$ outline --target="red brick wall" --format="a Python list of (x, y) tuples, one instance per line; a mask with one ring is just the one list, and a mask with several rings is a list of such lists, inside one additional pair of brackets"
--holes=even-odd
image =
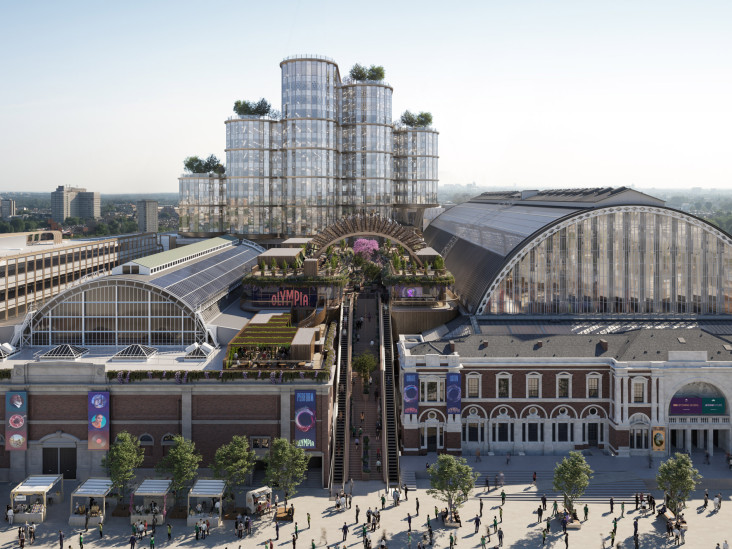
[(163, 420), (180, 421), (181, 396), (168, 394), (162, 395), (152, 395), (148, 394), (136, 395), (129, 395), (111, 394), (110, 413), (112, 421), (123, 420)]
[(41, 395), (32, 393), (28, 395), (29, 412), (28, 414), (29, 418), (36, 421), (41, 420), (87, 420), (87, 395), (59, 395), (47, 394)]

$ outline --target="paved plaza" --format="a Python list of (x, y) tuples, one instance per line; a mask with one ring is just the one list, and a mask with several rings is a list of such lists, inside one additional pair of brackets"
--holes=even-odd
[[(415, 478), (416, 489), (408, 491), (408, 500), (395, 507), (388, 496), (380, 526), (372, 535), (374, 544), (385, 535), (389, 548), (408, 548), (408, 513), (412, 516), (412, 549), (426, 532), (426, 518), (429, 513), (434, 532), (434, 547), (449, 548), (449, 533), (457, 533), (457, 548), (480, 548), (480, 538), (494, 517), (499, 518), (500, 491), (493, 488), (493, 477), (503, 471), (507, 498), (499, 526), (504, 534), (504, 547), (528, 548), (541, 547), (541, 528), (537, 523), (536, 511), (543, 493), (549, 496), (548, 510), (552, 505), (550, 470), (561, 457), (539, 456), (516, 456), (507, 466), (505, 457), (485, 457), (477, 464), (472, 457), (470, 462), (482, 475), (470, 500), (461, 510), (462, 528), (448, 529), (434, 515), (434, 506), (445, 507), (427, 494), (428, 482), (424, 473), (425, 464), (436, 460), (433, 455), (403, 458), (402, 465), (406, 478)], [(652, 491), (659, 501), (662, 497), (652, 481), (658, 462), (650, 470), (646, 458), (615, 458), (607, 456), (588, 456), (588, 461), (595, 472), (595, 480), (588, 491), (589, 519), (580, 530), (569, 530), (569, 547), (593, 548), (608, 547), (613, 516), (618, 518), (616, 542), (622, 547), (633, 548), (633, 521), (639, 516), (640, 548), (666, 547), (665, 529), (662, 521), (635, 510), (632, 490)], [(295, 547), (310, 549), (312, 539), (317, 547), (362, 547), (360, 528), (368, 508), (380, 507), (384, 486), (375, 480), (354, 483), (352, 509), (335, 511), (326, 490), (310, 486), (302, 489), (294, 500), (295, 516), (300, 532)], [(703, 455), (694, 455), (695, 463), (705, 478), (684, 513), (688, 523), (686, 545), (695, 548), (713, 548), (726, 539), (732, 540), (732, 473), (724, 465), (723, 456), (715, 456), (711, 465), (702, 465)], [(275, 526), (270, 518), (255, 521), (252, 534), (240, 540), (233, 534), (233, 521), (226, 521), (205, 540), (196, 540), (192, 528), (186, 528), (184, 520), (174, 518), (172, 540), (168, 541), (164, 526), (157, 528), (155, 547), (196, 547), (239, 548), (264, 547), (264, 542), (275, 537)], [(68, 496), (74, 486), (70, 481), (65, 488), (65, 502), (51, 505), (47, 521), (38, 527), (35, 546), (59, 547), (58, 530), (63, 530), (65, 537), (64, 548), (79, 549), (79, 530), (68, 526)], [(90, 548), (129, 547), (130, 528), (128, 519), (110, 516), (104, 526), (104, 540), (91, 527), (84, 537), (84, 546)], [(6, 523), (0, 536), (1, 548), (18, 547), (17, 524), (11, 527)], [(708, 488), (711, 495), (722, 492), (724, 502), (719, 512), (714, 512), (711, 502), (707, 510), (701, 509), (704, 488)], [(273, 547), (291, 548), (294, 523), (280, 523), (280, 535)], [(559, 520), (554, 520), (545, 547), (566, 547)], [(474, 518), (480, 509), (480, 497), (484, 500), (479, 534), (475, 534)], [(0, 496), (7, 499), (11, 485), (0, 484)], [(498, 540), (491, 527), (489, 548), (498, 547)], [(137, 549), (151, 547), (149, 537), (137, 542)], [(485, 492), (484, 476), (491, 478), (491, 491)], [(349, 526), (345, 545), (341, 529), (344, 522)], [(609, 496), (616, 498), (614, 513), (610, 513)], [(537, 470), (537, 487), (531, 486), (531, 476)], [(355, 521), (356, 505), (360, 508), (359, 525)], [(620, 503), (625, 500), (625, 516), (621, 517)], [(417, 498), (420, 504), (419, 516), (415, 513)], [(307, 522), (307, 512), (311, 514), (311, 526)]]

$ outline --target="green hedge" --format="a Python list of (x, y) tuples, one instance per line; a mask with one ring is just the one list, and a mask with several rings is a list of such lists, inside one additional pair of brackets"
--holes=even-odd
[(345, 286), (348, 281), (348, 276), (344, 275), (310, 277), (302, 275), (282, 277), (275, 277), (249, 275), (243, 278), (242, 283), (245, 286), (256, 286), (261, 288), (272, 287), (284, 287), (302, 288), (322, 285), (329, 286), (337, 286), (341, 287)]
[(429, 276), (417, 274), (417, 275), (408, 274), (404, 275), (390, 274), (386, 275), (383, 279), (383, 283), (385, 286), (408, 285), (435, 286), (448, 286), (454, 284), (455, 281), (454, 276), (448, 272), (445, 275)]
[[(315, 371), (301, 371), (263, 370), (228, 370), (221, 371), (196, 370), (192, 371), (164, 371), (160, 370), (140, 371), (110, 371), (106, 373), (108, 380), (112, 381), (116, 380), (120, 383), (149, 380), (168, 381), (175, 383), (190, 383), (202, 380), (217, 380), (222, 382), (237, 381), (252, 381), (271, 382), (271, 374), (275, 372), (275, 378), (278, 382), (282, 374), (282, 380), (286, 382), (298, 380), (312, 380), (320, 382), (328, 382), (330, 373), (323, 370)], [(242, 374), (246, 372), (246, 378)]]

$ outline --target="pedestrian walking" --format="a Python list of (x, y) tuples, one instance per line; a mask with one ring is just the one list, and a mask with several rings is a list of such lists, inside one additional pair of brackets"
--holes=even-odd
[(344, 541), (345, 542), (347, 538), (348, 528), (346, 522), (344, 522), (342, 528), (343, 537), (342, 541)]
[(454, 538), (452, 533), (450, 533), (449, 540), (449, 545), (450, 549), (453, 549), (455, 543)]
[(613, 533), (616, 533), (617, 529), (617, 518), (613, 518)]
[(155, 547), (155, 543), (154, 534), (151, 534), (150, 539), (150, 549), (154, 549)]
[[(167, 523), (167, 533), (168, 541), (172, 540), (171, 539), (172, 533), (172, 527), (170, 523)], [(241, 537), (241, 536), (242, 535), (238, 536)]]
[(83, 549), (83, 533), (80, 533), (79, 536), (79, 545), (80, 549)]
[(408, 523), (408, 532), (411, 532), (411, 523), (412, 519), (410, 514), (408, 512), (407, 517), (407, 519), (406, 519)]
[(486, 549), (486, 539), (485, 535), (482, 535), (481, 538), (481, 549)]
[(541, 500), (542, 506), (542, 508), (545, 512), (547, 509), (547, 501), (546, 494), (543, 494)]
[(553, 505), (553, 511), (552, 516), (554, 516), (558, 514), (558, 504), (556, 500), (554, 500)]
[(614, 501), (613, 497), (610, 497), (610, 513), (612, 514), (614, 511)]
[[(309, 512), (306, 514), (308, 526), (308, 529), (310, 529), (311, 525), (311, 516)], [(359, 510), (357, 505), (356, 510), (356, 522), (358, 522), (358, 518)]]
[(588, 506), (586, 503), (584, 506), (584, 517), (585, 523), (588, 519), (588, 510), (589, 512)]
[(639, 495), (637, 492), (635, 495), (635, 509), (638, 510), (640, 501)]
[(405, 483), (404, 488), (405, 501), (408, 501), (408, 493), (409, 489), (407, 485)]
[(499, 512), (500, 522), (502, 523), (503, 514), (503, 510), (501, 505), (499, 508)]
[(624, 509), (625, 505), (624, 502), (621, 502), (621, 517), (624, 517)]
[(474, 533), (477, 534), (479, 530), (480, 524), (480, 519), (479, 515), (476, 515), (474, 520), (475, 524), (475, 529)]
[(98, 525), (99, 536), (101, 540), (102, 537), (103, 539), (103, 525), (101, 521), (100, 521)]
[(499, 543), (499, 547), (503, 547), (503, 533), (502, 529), (499, 528), (497, 532)]
[[(136, 542), (136, 536), (132, 534), (129, 540), (130, 545), (130, 549), (134, 549)], [(63, 549), (63, 548), (64, 547), (60, 548)]]
[(501, 497), (502, 505), (504, 505), (506, 500), (506, 495), (504, 490), (502, 490), (501, 493)]
[(498, 524), (496, 516), (494, 515), (493, 521), (494, 531), (497, 531), (498, 529)]
[(543, 511), (541, 506), (539, 506), (537, 510), (537, 515), (538, 517), (537, 524), (539, 524), (543, 521), (542, 520)]
[(295, 522), (294, 529), (294, 533), (297, 540), (299, 537), (299, 530), (297, 522)]
[[(360, 510), (358, 505), (356, 505), (355, 516), (355, 521), (357, 525), (359, 521), (359, 516)], [(310, 528), (310, 515), (309, 513), (307, 514), (308, 528)]]
[(568, 534), (569, 533), (565, 532), (564, 540), (565, 544), (565, 548), (568, 548)]
[(484, 504), (483, 499), (480, 499), (479, 509), (479, 513), (482, 518), (483, 510), (483, 506)]
[(705, 509), (706, 510), (708, 506), (708, 495), (709, 494), (705, 493), (704, 498), (703, 509)]
[(275, 522), (276, 536), (276, 540), (279, 540), (279, 531), (280, 527), (278, 522)]
[(533, 476), (532, 485), (536, 486), (537, 475), (535, 471), (533, 474)]
[(542, 547), (545, 546), (547, 532), (546, 529), (542, 529)]
[[(416, 514), (418, 517), (419, 513), (419, 499), (417, 498), (415, 498), (416, 508)], [(482, 500), (481, 502), (481, 507), (482, 505)]]
[(296, 542), (297, 538), (296, 537), (293, 533), (292, 535), (292, 545), (293, 549), (296, 549)]

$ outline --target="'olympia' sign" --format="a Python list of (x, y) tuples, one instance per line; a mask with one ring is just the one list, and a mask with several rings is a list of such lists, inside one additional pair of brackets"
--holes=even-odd
[(271, 299), (272, 306), (277, 307), (286, 306), (290, 305), (295, 307), (300, 306), (308, 307), (310, 303), (309, 295), (298, 290), (292, 289), (284, 289), (272, 294)]

